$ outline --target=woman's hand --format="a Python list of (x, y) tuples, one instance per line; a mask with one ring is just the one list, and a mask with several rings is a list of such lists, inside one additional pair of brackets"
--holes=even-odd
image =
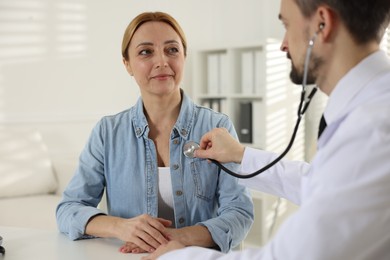
[(142, 257), (142, 260), (154, 260), (161, 256), (162, 255), (171, 251), (183, 248), (185, 247), (183, 244), (177, 241), (173, 240), (166, 244), (164, 244), (157, 248), (157, 250), (147, 256)]
[[(171, 228), (166, 228), (164, 234), (165, 238), (171, 241), (175, 241), (179, 242), (182, 246), (192, 246), (211, 247), (215, 247), (216, 245), (211, 236), (211, 235), (206, 227), (198, 225), (194, 225), (196, 226), (191, 226), (177, 229)], [(151, 251), (145, 251), (140, 248), (135, 244), (130, 242), (126, 242), (119, 250), (120, 252), (125, 253), (145, 253)]]
[(166, 236), (166, 227), (171, 226), (171, 221), (159, 218), (154, 218), (146, 214), (145, 214), (129, 219), (123, 219), (119, 222), (117, 228), (118, 232), (118, 238), (126, 242), (120, 249), (121, 252), (126, 253), (133, 253), (152, 252), (161, 245), (168, 243)]
[(126, 242), (120, 249), (121, 252), (152, 252), (161, 245), (168, 242), (167, 235), (167, 227), (171, 226), (171, 221), (159, 218), (155, 218), (146, 214), (128, 219), (104, 215), (95, 215), (88, 223), (86, 229), (86, 234), (99, 237), (114, 237)]
[(146, 253), (148, 252), (140, 248), (136, 245), (130, 242), (127, 242), (119, 248), (119, 252), (124, 253), (132, 253), (136, 254), (141, 253)]
[(176, 229), (171, 228), (167, 228), (165, 233), (165, 237), (170, 241), (174, 240), (179, 242), (185, 246), (195, 246), (206, 247), (211, 248), (216, 246), (216, 245), (210, 233), (207, 228), (207, 227), (199, 225), (194, 225)]

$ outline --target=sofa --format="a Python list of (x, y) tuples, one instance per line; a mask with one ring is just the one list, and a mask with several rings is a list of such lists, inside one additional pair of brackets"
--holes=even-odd
[(11, 226), (44, 229), (57, 229), (55, 217), (55, 210), (57, 205), (61, 199), (62, 193), (67, 184), (73, 175), (77, 163), (77, 159), (58, 158), (53, 161), (39, 131), (31, 129), (24, 129), (0, 127), (0, 226)]

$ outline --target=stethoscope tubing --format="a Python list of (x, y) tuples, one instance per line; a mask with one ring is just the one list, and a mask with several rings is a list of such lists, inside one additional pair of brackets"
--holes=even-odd
[(252, 178), (262, 173), (272, 167), (285, 157), (285, 156), (290, 150), (295, 140), (296, 134), (297, 134), (302, 117), (305, 113), (308, 107), (318, 88), (317, 86), (314, 87), (308, 96), (305, 101), (307, 79), (309, 67), (310, 58), (313, 46), (318, 33), (316, 32), (312, 38), (310, 39), (305, 58), (304, 69), (302, 84), (302, 90), (301, 94), (300, 101), (297, 112), (297, 119), (290, 141), (284, 151), (276, 158), (271, 162), (260, 169), (252, 173), (248, 174), (239, 174), (232, 171), (216, 160), (212, 159), (207, 159), (215, 164), (221, 169), (232, 176), (237, 178), (244, 179)]
[[(262, 173), (272, 167), (280, 161), (288, 153), (292, 146), (295, 140), (296, 135), (298, 131), (301, 120), (303, 114), (300, 111), (295, 125), (294, 130), (289, 143), (283, 152), (275, 159), (271, 162), (260, 169), (250, 174), (240, 174), (236, 173), (229, 169), (219, 162), (213, 159), (209, 159), (209, 160), (230, 175), (234, 177), (242, 179), (246, 179), (254, 177)], [(299, 112), (301, 109), (304, 98), (301, 98)], [(311, 96), (315, 96), (312, 93), (315, 93), (316, 88), (314, 88), (311, 93)], [(303, 107), (308, 108), (308, 104)], [(309, 101), (305, 103), (310, 103), (310, 98)], [(304, 96), (304, 92), (303, 95), (301, 96)]]

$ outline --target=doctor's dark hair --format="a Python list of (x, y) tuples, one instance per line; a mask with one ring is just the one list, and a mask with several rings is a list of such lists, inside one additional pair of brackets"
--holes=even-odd
[(304, 17), (309, 17), (316, 11), (319, 6), (327, 6), (335, 12), (348, 29), (355, 41), (359, 44), (364, 44), (370, 41), (375, 40), (379, 43), (390, 21), (390, 0), (295, 0)]
[(125, 30), (122, 42), (122, 57), (126, 60), (128, 60), (128, 49), (131, 41), (134, 34), (141, 25), (147, 22), (162, 22), (167, 24), (173, 28), (179, 36), (182, 42), (185, 57), (187, 53), (187, 43), (185, 35), (182, 29), (177, 21), (173, 17), (166, 13), (162, 12), (144, 12), (135, 17), (130, 23)]

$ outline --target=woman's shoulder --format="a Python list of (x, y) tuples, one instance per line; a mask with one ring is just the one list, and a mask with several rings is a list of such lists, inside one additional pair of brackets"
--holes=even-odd
[(219, 119), (230, 120), (229, 116), (222, 112), (217, 111), (212, 109), (211, 108), (195, 104), (195, 109), (197, 110), (197, 114), (201, 117), (208, 117), (215, 118)]
[(127, 109), (115, 114), (110, 115), (106, 115), (102, 117), (101, 118), (97, 123), (95, 127), (96, 128), (103, 128), (107, 129), (108, 128), (112, 129), (113, 128), (117, 128), (124, 125), (124, 126), (128, 126), (131, 122), (131, 116), (133, 108), (134, 107)]

